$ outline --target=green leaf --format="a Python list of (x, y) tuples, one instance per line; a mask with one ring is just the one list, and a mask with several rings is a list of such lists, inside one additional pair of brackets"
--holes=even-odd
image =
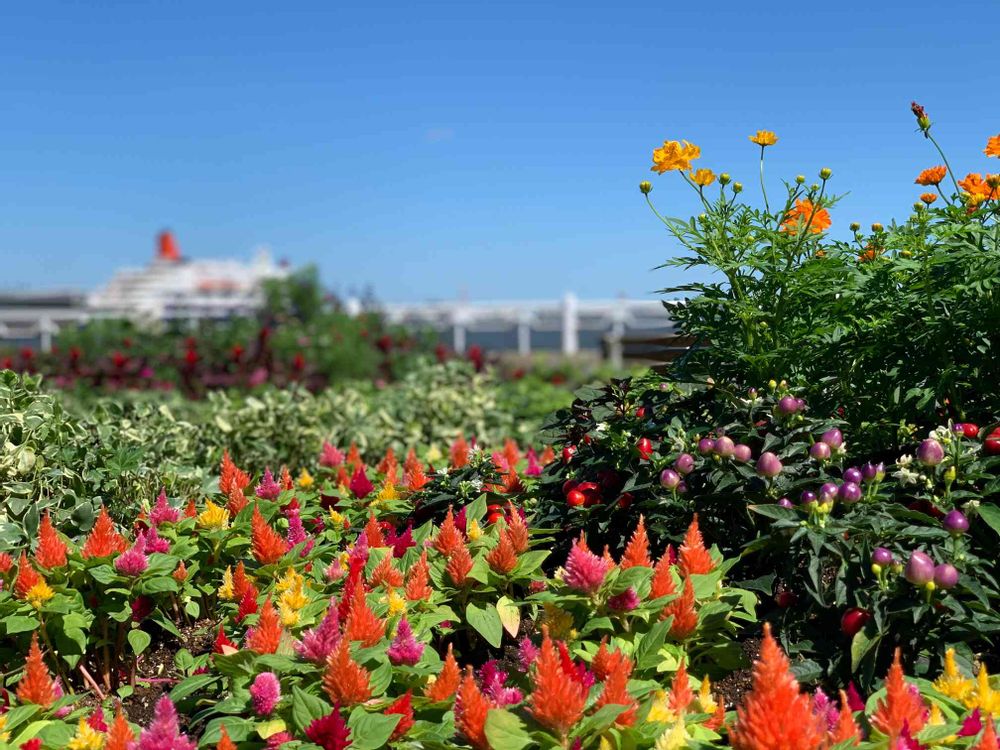
[(978, 512), (981, 518), (998, 534), (1000, 534), (1000, 507), (990, 504), (982, 503), (978, 508)]
[(22, 632), (29, 632), (38, 628), (39, 624), (38, 620), (33, 617), (25, 616), (11, 616), (3, 619), (7, 634), (10, 635)]
[(128, 641), (136, 655), (142, 654), (151, 643), (151, 638), (150, 634), (140, 629), (130, 630), (127, 636)]
[(485, 734), (490, 746), (496, 750), (520, 750), (532, 744), (533, 740), (526, 730), (524, 722), (514, 714), (504, 709), (489, 709), (485, 725)]
[(660, 621), (653, 625), (640, 642), (635, 651), (635, 657), (636, 669), (641, 670), (651, 668), (659, 662), (658, 653), (664, 643), (673, 620)]
[(400, 719), (400, 715), (368, 713), (359, 705), (351, 713), (348, 719), (348, 725), (351, 730), (351, 749), (356, 750), (377, 750), (386, 746), (388, 740)]
[(466, 610), (466, 620), (492, 647), (499, 647), (502, 639), (503, 627), (500, 615), (494, 606), (480, 606), (474, 603), (469, 603)]
[(295, 685), (292, 692), (292, 720), (298, 734), (303, 734), (306, 728), (315, 720), (327, 715), (333, 709), (330, 705), (320, 698), (307, 693)]
[(218, 675), (206, 674), (200, 674), (186, 678), (177, 684), (170, 693), (170, 697), (175, 703), (190, 695), (203, 689), (214, 682), (219, 679)]

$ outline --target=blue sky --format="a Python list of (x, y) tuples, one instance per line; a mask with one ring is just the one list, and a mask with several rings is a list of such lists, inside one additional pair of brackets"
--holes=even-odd
[(342, 292), (371, 283), (381, 300), (552, 297), (570, 289), (583, 297), (643, 296), (671, 282), (668, 271), (651, 269), (677, 249), (641, 200), (636, 183), (653, 178), (657, 204), (666, 214), (687, 215), (697, 208), (674, 174), (657, 178), (648, 172), (651, 149), (667, 137), (691, 139), (703, 148), (702, 165), (732, 173), (756, 201), (756, 151), (746, 136), (760, 127), (777, 131), (782, 140), (769, 154), (773, 192), (781, 178), (832, 167), (834, 191), (851, 191), (833, 213), (834, 229), (904, 215), (918, 192), (912, 181), (918, 169), (938, 161), (917, 133), (907, 106), (914, 97), (925, 105), (957, 171), (984, 170), (986, 136), (1000, 132), (1000, 75), (989, 3), (849, 2), (803, 4), (627, 2), (130, 2), (21, 3), (5, 8), (0, 59), (0, 256), (5, 261), (1, 288), (93, 287), (119, 266), (146, 263), (157, 230), (171, 226), (188, 256), (247, 256), (262, 242), (295, 264), (317, 262), (330, 286)]

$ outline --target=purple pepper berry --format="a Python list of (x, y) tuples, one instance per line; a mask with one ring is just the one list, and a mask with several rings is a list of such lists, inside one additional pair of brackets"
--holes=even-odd
[(940, 442), (933, 438), (929, 438), (922, 441), (918, 447), (916, 453), (917, 459), (926, 466), (937, 466), (944, 460), (945, 454), (944, 449)]
[(831, 456), (831, 447), (826, 443), (821, 441), (813, 444), (809, 449), (809, 455), (813, 458), (820, 461), (827, 461)]
[(790, 509), (794, 507), (792, 502), (786, 497), (782, 497), (778, 502), (778, 505), (783, 508)]
[(935, 565), (933, 561), (926, 553), (919, 551), (912, 552), (904, 570), (904, 578), (913, 585), (922, 586), (928, 583), (934, 579)]
[(682, 452), (674, 462), (674, 469), (681, 474), (686, 475), (693, 471), (695, 464), (695, 459), (691, 454)]
[(719, 456), (724, 458), (732, 456), (735, 448), (735, 444), (733, 440), (726, 436), (722, 436), (715, 441), (714, 452)]
[(883, 547), (876, 547), (872, 553), (872, 562), (884, 567), (892, 564), (894, 560), (894, 557), (891, 551)]
[(806, 490), (801, 493), (800, 498), (800, 503), (803, 505), (810, 505), (816, 503), (817, 497), (815, 493), (808, 490)]
[(859, 485), (853, 482), (845, 482), (838, 490), (838, 499), (845, 504), (853, 504), (859, 501), (862, 496), (862, 491)]
[(679, 474), (675, 471), (671, 469), (664, 469), (660, 475), (660, 485), (666, 489), (675, 490), (680, 483), (681, 479)]
[(821, 442), (825, 443), (832, 448), (840, 448), (843, 444), (843, 436), (841, 431), (837, 428), (831, 428), (823, 433), (820, 438)]
[(856, 484), (860, 484), (862, 482), (863, 478), (862, 472), (856, 467), (850, 467), (844, 471), (843, 476), (844, 481)]
[(960, 536), (969, 530), (969, 522), (967, 517), (959, 510), (952, 510), (946, 514), (942, 522), (943, 526), (948, 532), (954, 536)]
[(688, 489), (686, 482), (682, 481), (677, 486), (676, 490), (678, 494), (685, 494)]
[(697, 449), (700, 454), (707, 455), (713, 452), (715, 448), (715, 441), (709, 438), (703, 438), (699, 440)]
[(819, 497), (822, 502), (826, 502), (832, 500), (836, 495), (838, 491), (838, 487), (836, 484), (828, 482), (823, 484), (820, 489)]
[(867, 463), (862, 468), (863, 481), (870, 482), (880, 480), (884, 477), (885, 472), (884, 468), (884, 464), (880, 462), (877, 464)]
[(767, 478), (773, 478), (777, 476), (781, 473), (783, 466), (776, 454), (768, 451), (761, 454), (756, 464), (756, 471), (758, 475)]
[(945, 563), (935, 567), (933, 580), (937, 587), (944, 589), (950, 589), (957, 585), (959, 578), (959, 572), (953, 565)]
[(784, 416), (788, 416), (797, 412), (800, 408), (797, 398), (787, 395), (780, 399), (777, 405), (777, 409), (778, 413)]
[(734, 447), (733, 456), (734, 460), (744, 463), (749, 462), (752, 458), (752, 452), (750, 446), (743, 444), (738, 444)]

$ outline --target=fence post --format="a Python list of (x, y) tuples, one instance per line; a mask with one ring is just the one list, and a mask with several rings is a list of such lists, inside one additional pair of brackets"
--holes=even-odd
[(577, 355), (579, 349), (578, 312), (578, 301), (575, 295), (571, 293), (565, 293), (562, 303), (562, 353), (567, 356)]
[(517, 329), (517, 336), (518, 354), (522, 356), (530, 356), (531, 352), (531, 317), (530, 313), (522, 313), (519, 318)]

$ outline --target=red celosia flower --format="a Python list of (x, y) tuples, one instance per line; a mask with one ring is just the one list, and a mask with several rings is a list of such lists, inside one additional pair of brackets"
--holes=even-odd
[(376, 616), (368, 605), (363, 584), (355, 588), (351, 601), (349, 613), (347, 614), (344, 631), (344, 638), (348, 641), (361, 641), (365, 647), (370, 647), (382, 639), (385, 633), (386, 624)]
[(442, 702), (448, 700), (457, 691), (461, 676), (458, 665), (453, 653), (453, 647), (450, 643), (441, 671), (433, 682), (425, 690), (425, 696), (433, 702)]
[(408, 571), (406, 578), (405, 589), (406, 598), (411, 601), (416, 601), (429, 599), (433, 591), (428, 584), (429, 580), (429, 569), (426, 550)]
[(649, 542), (645, 527), (644, 516), (641, 514), (638, 524), (630, 540), (627, 545), (619, 567), (623, 569), (640, 566), (645, 567), (652, 567), (652, 562), (649, 556)]
[(403, 574), (393, 566), (393, 556), (387, 553), (373, 570), (368, 584), (373, 588), (384, 585), (389, 588), (398, 588), (402, 586), (404, 582)]
[(876, 710), (870, 719), (871, 725), (890, 739), (890, 746), (894, 747), (904, 728), (908, 729), (911, 735), (915, 735), (922, 730), (926, 722), (927, 710), (918, 692), (911, 691), (906, 682), (900, 660), (900, 651), (897, 647), (894, 659), (885, 681), (886, 697), (879, 701)]
[(469, 573), (474, 565), (468, 549), (463, 543), (460, 547), (452, 553), (446, 566), (446, 571), (449, 577), (455, 585), (459, 587), (464, 586), (467, 581)]
[(618, 716), (615, 723), (622, 726), (630, 726), (635, 722), (638, 703), (628, 691), (627, 686), (633, 667), (631, 660), (623, 656), (617, 663), (604, 682), (604, 688), (596, 704), (597, 708), (612, 704), (623, 706), (623, 710)]
[(665, 606), (661, 614), (661, 620), (673, 615), (673, 621), (668, 635), (677, 640), (683, 640), (693, 633), (697, 626), (698, 620), (695, 604), (695, 597), (691, 578), (685, 578), (683, 592)]
[(846, 741), (851, 740), (853, 745), (860, 745), (861, 737), (860, 729), (855, 720), (853, 713), (850, 708), (849, 700), (844, 690), (840, 690), (840, 697), (841, 701), (837, 725), (834, 727), (833, 731), (829, 733), (829, 745), (832, 746)]
[(359, 499), (363, 499), (369, 495), (374, 490), (374, 486), (367, 476), (364, 465), (359, 463), (356, 467), (349, 483), (348, 487), (353, 494)]
[(82, 553), (84, 559), (101, 558), (124, 552), (128, 546), (126, 540), (115, 530), (113, 522), (106, 508), (102, 507), (100, 514), (85, 542)]
[(348, 705), (353, 705), (364, 702), (371, 697), (370, 678), (370, 673), (351, 658), (350, 651), (350, 644), (348, 638), (342, 638), (339, 644), (330, 655), (327, 662), (327, 667), (323, 677), (323, 688), (332, 701)]
[(250, 484), (251, 480), (249, 475), (239, 469), (231, 459), (228, 450), (224, 450), (220, 469), (219, 488), (221, 493), (226, 496), (230, 496), (231, 491), (235, 488), (241, 492)]
[(987, 715), (985, 719), (985, 727), (975, 750), (997, 750), (998, 746), (998, 742), (992, 715)]
[(669, 555), (665, 552), (656, 563), (651, 581), (650, 598), (654, 599), (676, 593), (676, 586), (673, 578), (672, 569), (673, 565)]
[(398, 465), (398, 461), (395, 455), (393, 448), (390, 446), (386, 451), (383, 457), (376, 467), (378, 472), (382, 474), (387, 474), (394, 473)]
[(414, 723), (414, 714), (412, 706), (412, 691), (407, 689), (407, 692), (387, 707), (383, 712), (387, 715), (399, 715), (400, 718), (390, 738), (390, 741), (395, 741), (403, 737), (412, 727)]
[(56, 698), (53, 679), (46, 668), (38, 642), (37, 632), (32, 634), (32, 640), (22, 676), (16, 687), (16, 695), (21, 703), (32, 703), (47, 708), (54, 703)]
[(220, 624), (213, 648), (214, 653), (226, 655), (234, 653), (239, 650), (237, 644), (227, 638), (222, 625)]
[(255, 503), (251, 524), (251, 537), (253, 554), (257, 561), (264, 565), (276, 563), (286, 554), (287, 547), (282, 536), (268, 524), (260, 512), (259, 508)]
[(355, 441), (351, 441), (345, 463), (352, 468), (361, 465), (362, 461), (358, 447)]
[(529, 533), (527, 525), (523, 517), (519, 511), (512, 506), (508, 506), (510, 511), (507, 523), (507, 532), (516, 553), (522, 554), (529, 549)]
[(693, 701), (694, 695), (691, 689), (685, 661), (683, 658), (672, 680), (669, 698), (669, 706), (677, 715), (682, 714)]
[(456, 727), (474, 749), (479, 750), (489, 750), (490, 745), (485, 733), (485, 725), (489, 709), (494, 707), (491, 701), (483, 695), (475, 681), (471, 666), (469, 666), (457, 692), (454, 708), (455, 722)]
[(684, 541), (679, 550), (679, 566), (681, 574), (685, 577), (692, 575), (708, 573), (715, 569), (715, 564), (705, 546), (698, 522), (698, 515), (695, 513), (685, 536)]
[(104, 750), (127, 750), (134, 739), (134, 734), (124, 714), (119, 709), (111, 726), (107, 736)]
[(256, 591), (252, 588), (245, 591), (243, 595), (240, 599), (236, 620), (240, 623), (247, 615), (258, 613), (258, 608)]
[(22, 552), (18, 562), (18, 572), (14, 582), (14, 593), (17, 598), (24, 599), (29, 591), (37, 584), (45, 579), (32, 567), (25, 552)]
[(461, 468), (467, 465), (469, 460), (469, 446), (463, 435), (460, 435), (452, 444), (450, 450), (451, 466), (454, 468)]
[(187, 501), (184, 511), (184, 516), (187, 518), (194, 518), (198, 515), (197, 508), (194, 498), (192, 498)]
[(39, 541), (35, 553), (35, 560), (41, 567), (50, 569), (67, 565), (67, 546), (58, 535), (51, 520), (48, 510), (43, 517), (38, 529)]
[(564, 740), (570, 730), (582, 716), (589, 691), (586, 687), (564, 671), (562, 661), (552, 640), (549, 636), (547, 626), (543, 626), (543, 641), (532, 673), (533, 691), (530, 698), (530, 712), (537, 721)]
[(368, 546), (373, 548), (378, 547), (386, 547), (386, 542), (381, 527), (375, 517), (374, 512), (370, 512), (368, 520), (364, 528), (364, 533), (367, 539)]
[(598, 650), (591, 662), (591, 670), (594, 674), (597, 680), (602, 682), (616, 669), (618, 662), (625, 658), (623, 653), (616, 648), (613, 652), (607, 648), (607, 636), (603, 636)]
[(13, 559), (7, 552), (0, 552), (0, 575), (3, 575), (9, 572), (13, 566)]
[(759, 660), (754, 664), (752, 688), (737, 711), (737, 720), (729, 733), (730, 743), (734, 750), (772, 750), (777, 747), (786, 750), (814, 750), (824, 745), (825, 728), (813, 713), (809, 695), (801, 692), (785, 656), (771, 634), (770, 625), (766, 622)]
[(433, 546), (436, 550), (446, 557), (450, 557), (453, 552), (460, 548), (464, 548), (464, 539), (462, 534), (458, 529), (455, 523), (452, 508), (450, 507), (438, 533), (434, 539)]
[(326, 716), (313, 720), (305, 730), (306, 737), (311, 741), (326, 750), (344, 750), (351, 744), (350, 731), (340, 712), (340, 704), (335, 704), (332, 712)]
[(33, 738), (19, 745), (19, 750), (42, 750), (42, 741), (37, 738)]
[(260, 654), (275, 654), (281, 641), (282, 631), (280, 620), (269, 596), (265, 602), (261, 611), (258, 623), (248, 638), (247, 647)]
[(507, 575), (513, 571), (517, 564), (518, 560), (517, 554), (515, 553), (513, 544), (508, 533), (505, 530), (501, 532), (499, 543), (487, 554), (486, 559), (491, 569), (495, 572), (501, 575)]
[(220, 738), (216, 746), (216, 750), (237, 750), (237, 746), (231, 739), (224, 724), (220, 728)]

